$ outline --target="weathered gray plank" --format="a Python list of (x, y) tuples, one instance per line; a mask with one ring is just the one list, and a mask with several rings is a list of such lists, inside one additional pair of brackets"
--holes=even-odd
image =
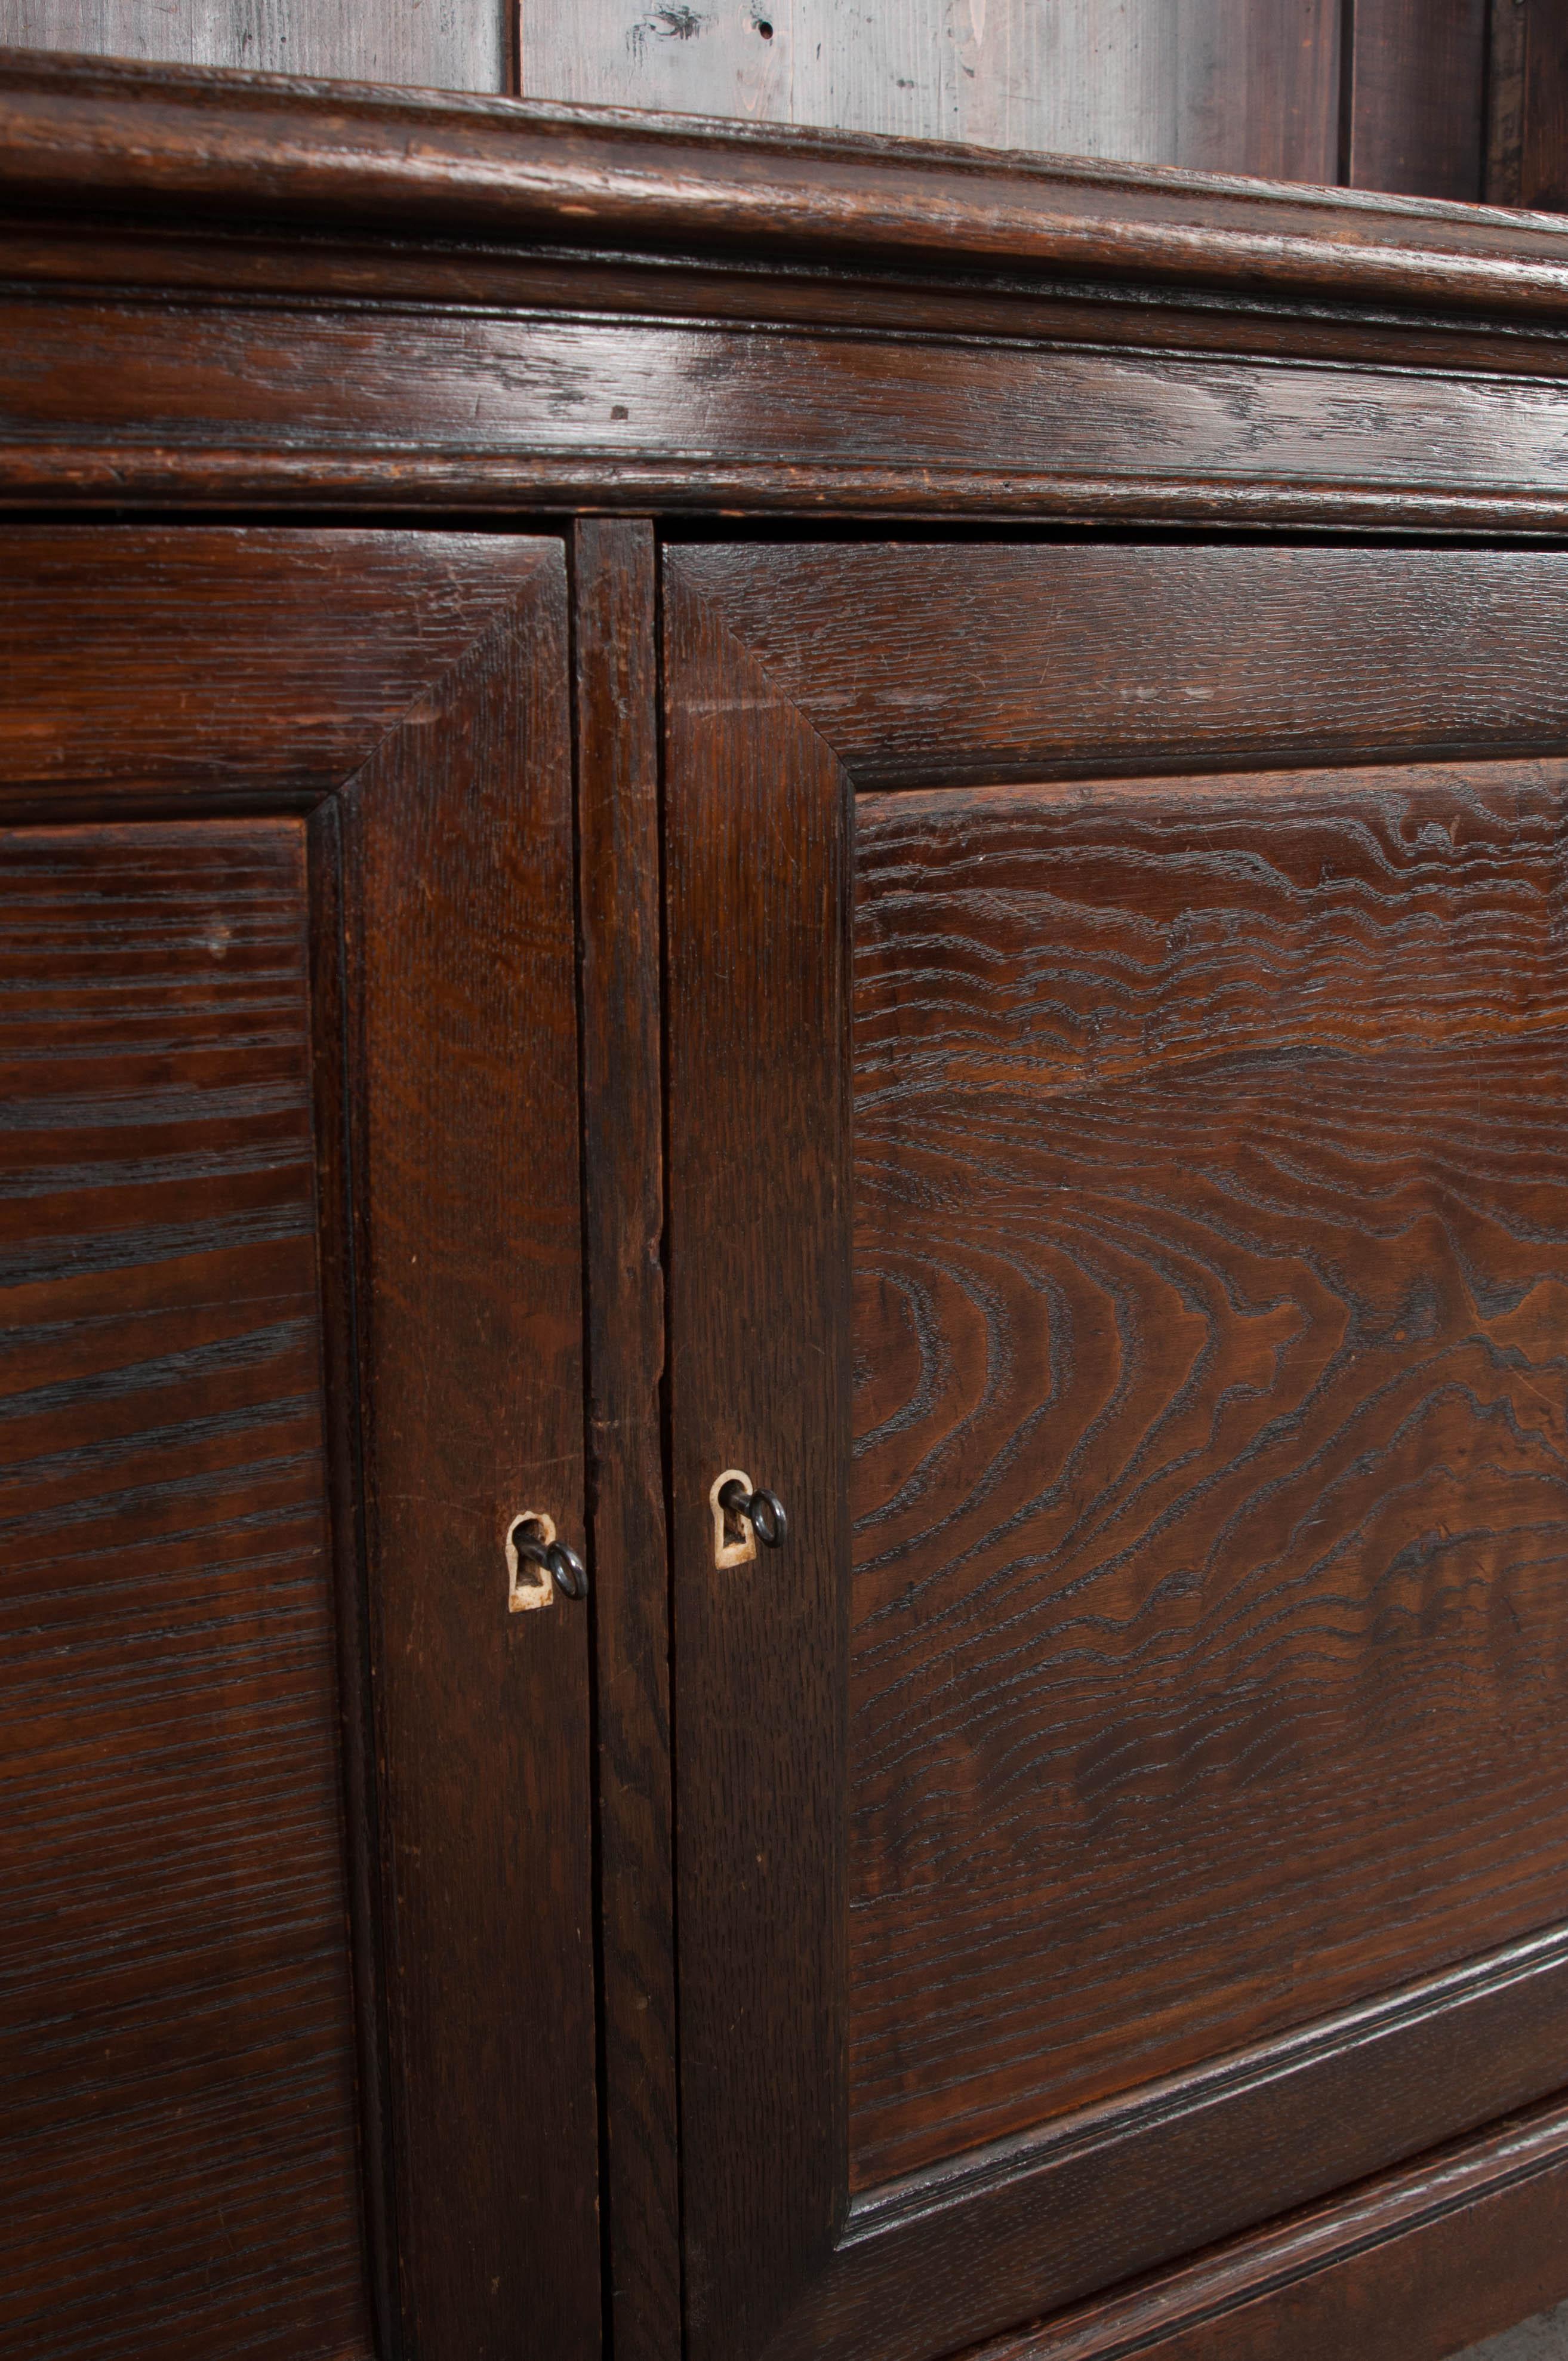
[(972, 141), (986, 146), (1168, 162), (1316, 181), (1333, 179), (1337, 145), (1338, 0), (1063, 0), (1048, 8), (1033, 0), (675, 0), (662, 7), (630, 0), (520, 0), (521, 90), (534, 95)]
[(500, 92), (510, 84), (508, 16), (512, 0), (0, 0), (0, 45), (455, 89)]

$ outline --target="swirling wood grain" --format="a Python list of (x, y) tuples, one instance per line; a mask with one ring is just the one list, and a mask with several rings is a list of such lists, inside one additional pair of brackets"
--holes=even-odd
[(1563, 1383), (1568, 1323), (1568, 1001), (1563, 868), (1565, 765), (1518, 763), (908, 793), (860, 799), (856, 951), (857, 1376), (852, 1756), (850, 2074), (855, 2179), (862, 2185), (1315, 2016), (1568, 1914), (1568, 1454)]

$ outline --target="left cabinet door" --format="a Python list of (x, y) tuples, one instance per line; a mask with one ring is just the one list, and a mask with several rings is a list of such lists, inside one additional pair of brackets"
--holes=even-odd
[(0, 533), (0, 2343), (11, 2361), (584, 2361), (599, 2345), (586, 1609), (508, 1568), (508, 1532), (531, 1514), (582, 1550), (581, 1299), (565, 563), (558, 542), (439, 533), (74, 527)]

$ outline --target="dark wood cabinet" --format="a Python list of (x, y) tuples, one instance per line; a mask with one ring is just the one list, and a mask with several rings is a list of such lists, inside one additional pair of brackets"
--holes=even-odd
[[(1533, 217), (515, 105), (14, 60), (0, 72), (0, 877), (4, 911), (0, 1947), (0, 2321), (22, 2359), (615, 2361), (1431, 2361), (1568, 2291), (1568, 1169), (1563, 813), (1568, 784), (1568, 236)], [(783, 1503), (780, 1547), (722, 1499), (726, 1478)]]

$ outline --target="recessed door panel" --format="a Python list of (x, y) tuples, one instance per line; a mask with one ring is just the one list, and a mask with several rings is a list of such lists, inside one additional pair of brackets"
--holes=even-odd
[(1563, 1907), (1565, 1743), (1557, 1714), (1568, 1540), (1562, 1372), (1568, 1311), (1568, 1181), (1559, 1155), (1568, 1038), (1558, 825), (1565, 776), (1555, 764), (1295, 774), (861, 796), (857, 807), (854, 962), (855, 1531), (850, 1725), (851, 2158), (863, 2186), (1255, 2041), (1550, 1922)]
[(303, 825), (278, 819), (0, 833), (5, 1169), (4, 1520), (5, 1808), (0, 1817), (7, 2064), (0, 2265), (8, 2350), (42, 2354), (368, 2353), (372, 2348), (363, 2257), (321, 1368)]

